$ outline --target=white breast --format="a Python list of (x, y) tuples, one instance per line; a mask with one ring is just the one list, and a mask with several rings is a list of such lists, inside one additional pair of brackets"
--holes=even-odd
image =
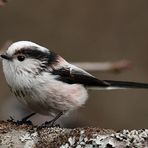
[(81, 85), (75, 84), (69, 84), (61, 82), (62, 81), (55, 80), (55, 76), (52, 75), (46, 72), (42, 73), (42, 75), (39, 75), (35, 77), (28, 73), (27, 72), (22, 74), (18, 73), (14, 67), (14, 64), (13, 66), (6, 61), (3, 61), (3, 68), (5, 76), (9, 86), (11, 87), (13, 92), (16, 94), (17, 92), (21, 94), (17, 96), (22, 103), (26, 104), (32, 109), (36, 112), (47, 115), (48, 114), (52, 114), (50, 115), (56, 114), (62, 111), (67, 111), (72, 110), (84, 104), (88, 97), (86, 89)]

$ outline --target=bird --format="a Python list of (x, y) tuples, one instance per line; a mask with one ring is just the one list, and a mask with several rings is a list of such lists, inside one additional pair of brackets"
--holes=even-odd
[(33, 113), (22, 119), (25, 120), (37, 113), (48, 116), (50, 115), (53, 116), (52, 124), (61, 116), (66, 113), (76, 109), (84, 105), (88, 97), (88, 89), (104, 89), (108, 90), (113, 89), (124, 89), (129, 88), (148, 89), (148, 84), (146, 83), (129, 82), (125, 81), (105, 80), (101, 80), (92, 75), (86, 71), (76, 66), (69, 63), (57, 53), (42, 46), (37, 44), (30, 41), (18, 41), (11, 44), (6, 51), (1, 54), (0, 56), (2, 60), (3, 71), (5, 76), (6, 81), (9, 87), (11, 92), (15, 95), (17, 99), (25, 105), (32, 109)]

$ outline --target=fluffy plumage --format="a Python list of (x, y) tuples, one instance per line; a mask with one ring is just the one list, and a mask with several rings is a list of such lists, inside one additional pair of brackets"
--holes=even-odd
[(11, 90), (21, 102), (29, 106), (33, 110), (41, 114), (48, 115), (55, 115), (61, 112), (72, 110), (83, 105), (88, 97), (86, 88), (101, 88), (105, 89), (116, 88), (148, 88), (148, 84), (129, 82), (105, 80), (100, 80), (90, 74), (82, 69), (70, 64), (60, 56), (54, 52), (46, 48), (32, 42), (28, 41), (18, 41), (20, 42), (13, 43), (4, 54), (0, 55), (3, 59), (3, 69), (5, 76), (7, 82)]

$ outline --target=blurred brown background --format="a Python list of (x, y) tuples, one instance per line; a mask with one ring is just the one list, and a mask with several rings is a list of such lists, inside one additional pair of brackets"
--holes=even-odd
[[(96, 0), (91, 1), (89, 0), (74, 1), (66, 0), (53, 0), (55, 1), (47, 0), (10, 0), (5, 6), (0, 8), (0, 45), (2, 45), (6, 40), (11, 39), (14, 41), (21, 40), (30, 40), (40, 44), (59, 53), (69, 61), (77, 62), (84, 61), (116, 61), (122, 59), (130, 59), (135, 67), (130, 70), (120, 74), (103, 73), (99, 72), (94, 72), (92, 73), (101, 79), (109, 79), (124, 80), (144, 82), (148, 82), (148, 8), (147, 10), (148, 0), (114, 0), (110, 1)], [(77, 123), (73, 126), (87, 125), (96, 126), (103, 128), (123, 129), (124, 128), (132, 129), (137, 128), (148, 128), (148, 90), (115, 90), (113, 91), (90, 91), (89, 99), (85, 106), (72, 114), (64, 120), (71, 119), (70, 122), (66, 121), (66, 125)], [(1, 67), (0, 74), (0, 97), (1, 101), (0, 116), (1, 119), (6, 118), (6, 119), (10, 116), (16, 116), (14, 111), (11, 110), (12, 105), (19, 113), (19, 107), (14, 105), (14, 99), (10, 93), (4, 78)], [(80, 121), (79, 125), (76, 121)]]

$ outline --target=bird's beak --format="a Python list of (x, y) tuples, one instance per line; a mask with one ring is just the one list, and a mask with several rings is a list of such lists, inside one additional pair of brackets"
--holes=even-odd
[(4, 53), (0, 55), (1, 57), (2, 58), (7, 60), (11, 60), (13, 58), (6, 53)]

